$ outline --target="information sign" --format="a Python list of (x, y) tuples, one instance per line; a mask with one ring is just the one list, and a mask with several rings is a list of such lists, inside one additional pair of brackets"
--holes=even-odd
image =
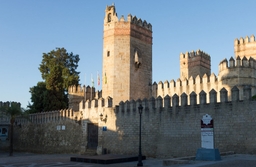
[(214, 149), (214, 135), (213, 120), (210, 115), (206, 114), (207, 115), (204, 115), (201, 121), (201, 147), (204, 148), (210, 149)]

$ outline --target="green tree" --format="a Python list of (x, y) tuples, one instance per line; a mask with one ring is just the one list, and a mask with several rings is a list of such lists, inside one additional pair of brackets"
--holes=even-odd
[(67, 95), (68, 91), (68, 87), (72, 85), (78, 85), (79, 81), (79, 72), (76, 71), (78, 65), (79, 59), (80, 61), (79, 55), (75, 55), (71, 52), (72, 53), (68, 53), (65, 48), (56, 48), (56, 50), (53, 50), (48, 53), (43, 53), (43, 58), (41, 63), (39, 67), (44, 82), (38, 82), (37, 86), (30, 88), (31, 98), (32, 104), (29, 104), (30, 112), (32, 113), (44, 111), (56, 110), (66, 108), (68, 107), (68, 97)]
[(31, 100), (32, 104), (29, 104), (28, 107), (29, 108), (28, 111), (30, 113), (35, 113), (44, 111), (44, 107), (46, 102), (45, 102), (47, 98), (47, 93), (48, 95), (45, 82), (38, 82), (36, 86), (32, 87), (29, 92), (31, 93)]
[(10, 146), (9, 155), (12, 156), (13, 154), (13, 135), (14, 131), (13, 127), (16, 117), (20, 116), (24, 116), (26, 112), (25, 111), (25, 110), (20, 107), (20, 103), (13, 102), (11, 103), (9, 104), (11, 105), (6, 105), (0, 108), (0, 109), (3, 113), (4, 114), (9, 117), (10, 121)]
[[(79, 55), (75, 55), (71, 52), (72, 53), (68, 53), (65, 48), (56, 48), (56, 50), (52, 50), (51, 52), (47, 53), (43, 53), (43, 59), (40, 65), (39, 69), (42, 75), (42, 77), (46, 82), (46, 87), (49, 88), (56, 87), (60, 88), (61, 86), (66, 92), (68, 88), (68, 87), (72, 85), (78, 85), (79, 79), (79, 73), (81, 72), (77, 72), (76, 69), (77, 69), (79, 60), (80, 60)], [(58, 81), (53, 81), (53, 78), (58, 79)], [(58, 85), (54, 85), (53, 82), (58, 83)]]

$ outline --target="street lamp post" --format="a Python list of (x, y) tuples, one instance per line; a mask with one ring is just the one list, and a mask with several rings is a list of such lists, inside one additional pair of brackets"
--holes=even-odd
[(137, 166), (143, 166), (142, 160), (141, 145), (141, 116), (143, 108), (144, 107), (140, 104), (138, 108), (140, 116), (140, 120), (139, 133), (139, 149), (138, 162)]

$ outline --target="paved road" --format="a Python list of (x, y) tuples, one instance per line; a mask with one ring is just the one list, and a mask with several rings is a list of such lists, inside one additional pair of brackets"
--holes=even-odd
[[(0, 153), (0, 167), (52, 167), (52, 166), (56, 167), (60, 166), (63, 167), (74, 167), (72, 166), (81, 167), (101, 167), (105, 166), (110, 167), (135, 167), (137, 164), (137, 162), (131, 162), (115, 164), (104, 165), (100, 164), (96, 164), (77, 162), (71, 162), (70, 157), (78, 155), (70, 154), (42, 154), (20, 153), (14, 153), (14, 156), (10, 157), (7, 153)], [(236, 154), (234, 155), (223, 156), (221, 161), (191, 161), (190, 164), (181, 164), (171, 165), (171, 167), (256, 167), (256, 155), (242, 155)], [(152, 159), (148, 159), (143, 161), (144, 167), (163, 167), (163, 160), (159, 159)]]
[[(53, 166), (58, 167), (58, 166), (65, 167), (74, 167), (72, 166), (81, 167), (101, 167), (105, 166), (112, 167), (132, 167), (137, 165), (137, 162), (132, 162), (113, 164), (104, 165), (102, 164), (97, 164), (78, 162), (72, 162), (70, 161), (70, 157), (78, 156), (79, 155), (69, 154), (41, 154), (21, 153), (16, 153), (11, 157), (6, 153), (0, 153), (0, 167), (49, 167)], [(144, 161), (144, 166), (152, 167), (156, 167), (162, 164), (162, 160), (153, 159), (149, 159), (149, 160)]]

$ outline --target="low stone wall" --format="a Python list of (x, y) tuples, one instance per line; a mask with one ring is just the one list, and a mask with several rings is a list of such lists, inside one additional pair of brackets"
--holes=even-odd
[(9, 149), (10, 144), (9, 140), (0, 140), (0, 151), (2, 151), (7, 152)]
[(42, 124), (29, 123), (21, 125), (21, 127), (15, 125), (14, 132), (14, 150), (19, 151), (33, 152), (42, 153), (79, 153), (82, 139), (82, 130), (81, 125), (70, 120), (62, 120), (58, 122), (50, 122)]

